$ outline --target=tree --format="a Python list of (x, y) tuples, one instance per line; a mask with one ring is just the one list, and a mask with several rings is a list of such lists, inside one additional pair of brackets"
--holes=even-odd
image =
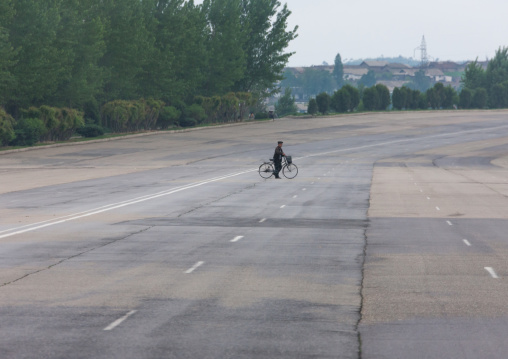
[(10, 26), (10, 40), (14, 47), (18, 50), (15, 57), (16, 66), (12, 66), (11, 73), (16, 80), (16, 87), (12, 88), (8, 100), (8, 110), (15, 115), (19, 114), (19, 109), (28, 106), (42, 104), (46, 96), (55, 92), (63, 76), (67, 76), (68, 66), (61, 61), (67, 59), (67, 54), (63, 54), (56, 46), (57, 34), (60, 18), (59, 10), (60, 0), (46, 2), (27, 0), (12, 1), (15, 13)]
[(378, 109), (380, 105), (380, 100), (378, 92), (375, 86), (371, 86), (373, 87), (366, 88), (363, 93), (363, 104), (366, 110), (371, 111)]
[(283, 79), (283, 70), (293, 53), (285, 52), (290, 41), (297, 37), (297, 26), (291, 30), (288, 29), (288, 19), (291, 14), (286, 4), (280, 8), (281, 4), (276, 0), (240, 0), (240, 7), (241, 11), (240, 20), (242, 37), (244, 42), (242, 48), (246, 58), (244, 76), (235, 84), (235, 90), (242, 92), (254, 92), (259, 96), (263, 94), (268, 96), (277, 91), (276, 83)]
[(5, 0), (0, 2), (0, 106), (6, 103), (10, 89), (15, 87), (15, 79), (11, 71), (15, 63), (15, 52), (10, 42), (9, 37), (10, 34), (9, 29), (10, 25), (15, 13), (13, 5), (11, 0)]
[(315, 115), (318, 111), (318, 107), (317, 102), (315, 98), (311, 98), (308, 105), (308, 109), (307, 112), (312, 115)]
[(373, 70), (369, 70), (367, 74), (362, 75), (358, 83), (366, 87), (371, 87), (375, 85), (376, 84), (376, 80), (375, 73)]
[(286, 88), (283, 96), (280, 98), (275, 106), (276, 111), (279, 116), (283, 116), (296, 113), (298, 109), (295, 103), (295, 100), (293, 96), (290, 88)]
[(244, 78), (247, 60), (245, 51), (243, 48), (244, 43), (247, 39), (242, 31), (242, 25), (241, 20), (242, 12), (240, 0), (204, 0), (203, 7), (207, 16), (207, 38), (208, 68), (213, 70), (207, 72), (206, 80), (204, 86), (203, 95), (209, 96), (217, 94), (222, 95), (232, 90), (234, 85)]
[(508, 81), (504, 81), (506, 82), (496, 84), (492, 87), (491, 91), (491, 95), (489, 97), (491, 106), (495, 108), (503, 108), (508, 107)]
[(351, 84), (347, 84), (341, 88), (349, 93), (350, 100), (350, 104), (349, 111), (351, 111), (355, 110), (358, 106), (360, 102), (360, 91), (356, 88), (350, 85)]
[(430, 78), (426, 76), (425, 71), (424, 69), (420, 69), (420, 70), (416, 72), (413, 81), (408, 84), (408, 87), (414, 90), (419, 90), (417, 91), (423, 92), (427, 91), (431, 86), (431, 80)]
[(406, 100), (406, 92), (397, 87), (395, 87), (392, 94), (392, 99), (393, 107), (396, 109), (401, 110), (407, 106), (405, 104)]
[(101, 94), (105, 78), (105, 72), (99, 65), (99, 61), (105, 55), (106, 45), (104, 40), (105, 32), (105, 24), (95, 4), (97, 0), (69, 0), (61, 2), (60, 11), (60, 19), (56, 39), (56, 46), (62, 55), (61, 62), (66, 74), (61, 79), (55, 92), (47, 95), (45, 102), (52, 105), (83, 108), (86, 103), (93, 101)]
[(312, 96), (322, 92), (332, 92), (334, 88), (334, 82), (333, 78), (329, 72), (312, 68), (306, 68), (302, 76), (303, 80), (304, 92), (307, 96)]
[(330, 97), (327, 92), (322, 92), (316, 96), (316, 100), (319, 112), (323, 114), (327, 113), (329, 109), (331, 100)]
[(335, 92), (331, 99), (331, 107), (336, 110), (335, 111), (343, 113), (349, 111), (351, 107), (351, 98), (350, 94), (347, 90), (342, 88), (342, 89), (335, 91)]
[(105, 101), (116, 99), (134, 99), (144, 96), (140, 90), (139, 82), (144, 73), (148, 68), (149, 62), (152, 52), (154, 40), (146, 25), (146, 19), (142, 2), (138, 0), (124, 0), (120, 1), (110, 0), (101, 0), (99, 4), (102, 18), (106, 19), (105, 38), (106, 50), (104, 55), (101, 59), (100, 64), (109, 75), (105, 84), (104, 93)]
[(381, 84), (380, 84), (375, 85), (375, 86), (379, 99), (379, 105), (377, 109), (383, 111), (387, 109), (391, 102), (390, 94), (389, 90), (385, 85)]
[(207, 45), (208, 24), (205, 11), (191, 3), (183, 0), (162, 0), (155, 3), (154, 10), (155, 21), (152, 30), (155, 34), (154, 54), (149, 63), (150, 71), (146, 71), (143, 77), (143, 86), (145, 95), (163, 99), (167, 103), (172, 104), (188, 100), (198, 93), (203, 95), (209, 91), (205, 90), (208, 58)]
[(463, 88), (460, 93), (459, 98), (459, 106), (463, 109), (468, 109), (471, 107), (473, 94), (473, 90), (472, 90), (468, 88)]
[(335, 58), (333, 74), (334, 80), (335, 78), (336, 84), (338, 89), (342, 88), (344, 81), (343, 77), (344, 75), (343, 65), (340, 54), (338, 53)]
[[(485, 75), (485, 80), (487, 92), (488, 92), (491, 104), (494, 107), (503, 107), (504, 101), (499, 99), (504, 96), (499, 96), (495, 91), (500, 91), (501, 95), (503, 92), (501, 83), (502, 84), (508, 81), (508, 47), (498, 48), (494, 57), (489, 61)], [(500, 87), (495, 85), (501, 85)], [(493, 88), (496, 87), (496, 90)]]
[(480, 63), (479, 65), (477, 59), (473, 62), (469, 63), (465, 69), (464, 73), (461, 80), (465, 87), (473, 90), (479, 87), (485, 86), (486, 79), (485, 76), (485, 72)]
[(480, 87), (475, 90), (472, 100), (472, 107), (482, 109), (486, 107), (488, 102), (488, 94), (486, 89)]

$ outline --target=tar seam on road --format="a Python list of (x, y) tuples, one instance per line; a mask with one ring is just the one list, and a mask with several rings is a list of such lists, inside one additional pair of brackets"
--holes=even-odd
[(110, 331), (112, 330), (119, 325), (129, 317), (137, 312), (137, 310), (132, 310), (122, 317), (118, 319), (102, 330), (106, 331)]
[(187, 274), (189, 274), (196, 270), (197, 268), (204, 264), (204, 262), (202, 261), (197, 262), (193, 267), (192, 267), (186, 271), (184, 272)]

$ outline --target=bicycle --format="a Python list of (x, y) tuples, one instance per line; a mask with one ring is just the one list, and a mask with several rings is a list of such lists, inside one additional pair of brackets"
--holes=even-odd
[[(292, 161), (292, 156), (282, 156), (282, 172), (284, 176), (289, 179), (295, 178), (298, 173), (298, 168)], [(271, 177), (274, 173), (274, 168), (275, 170), (273, 159), (270, 159), (269, 162), (264, 162), (260, 165), (259, 169), (259, 173), (262, 178), (267, 179)]]

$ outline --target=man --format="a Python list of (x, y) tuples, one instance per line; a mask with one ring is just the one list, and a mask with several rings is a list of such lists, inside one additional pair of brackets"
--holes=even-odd
[(282, 147), (283, 141), (278, 141), (278, 144), (275, 150), (273, 157), (274, 164), (275, 166), (274, 175), (276, 179), (280, 179), (279, 174), (280, 171), (282, 167), (282, 156), (286, 156), (282, 149)]

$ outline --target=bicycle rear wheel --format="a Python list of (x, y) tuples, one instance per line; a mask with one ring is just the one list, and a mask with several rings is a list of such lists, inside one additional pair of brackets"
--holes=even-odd
[(289, 165), (284, 166), (282, 171), (284, 176), (289, 179), (293, 179), (298, 173), (298, 169), (296, 165), (292, 163), (288, 164)]
[(264, 163), (260, 165), (259, 169), (259, 173), (261, 177), (266, 179), (271, 177), (273, 174), (274, 170), (273, 166), (269, 163)]

